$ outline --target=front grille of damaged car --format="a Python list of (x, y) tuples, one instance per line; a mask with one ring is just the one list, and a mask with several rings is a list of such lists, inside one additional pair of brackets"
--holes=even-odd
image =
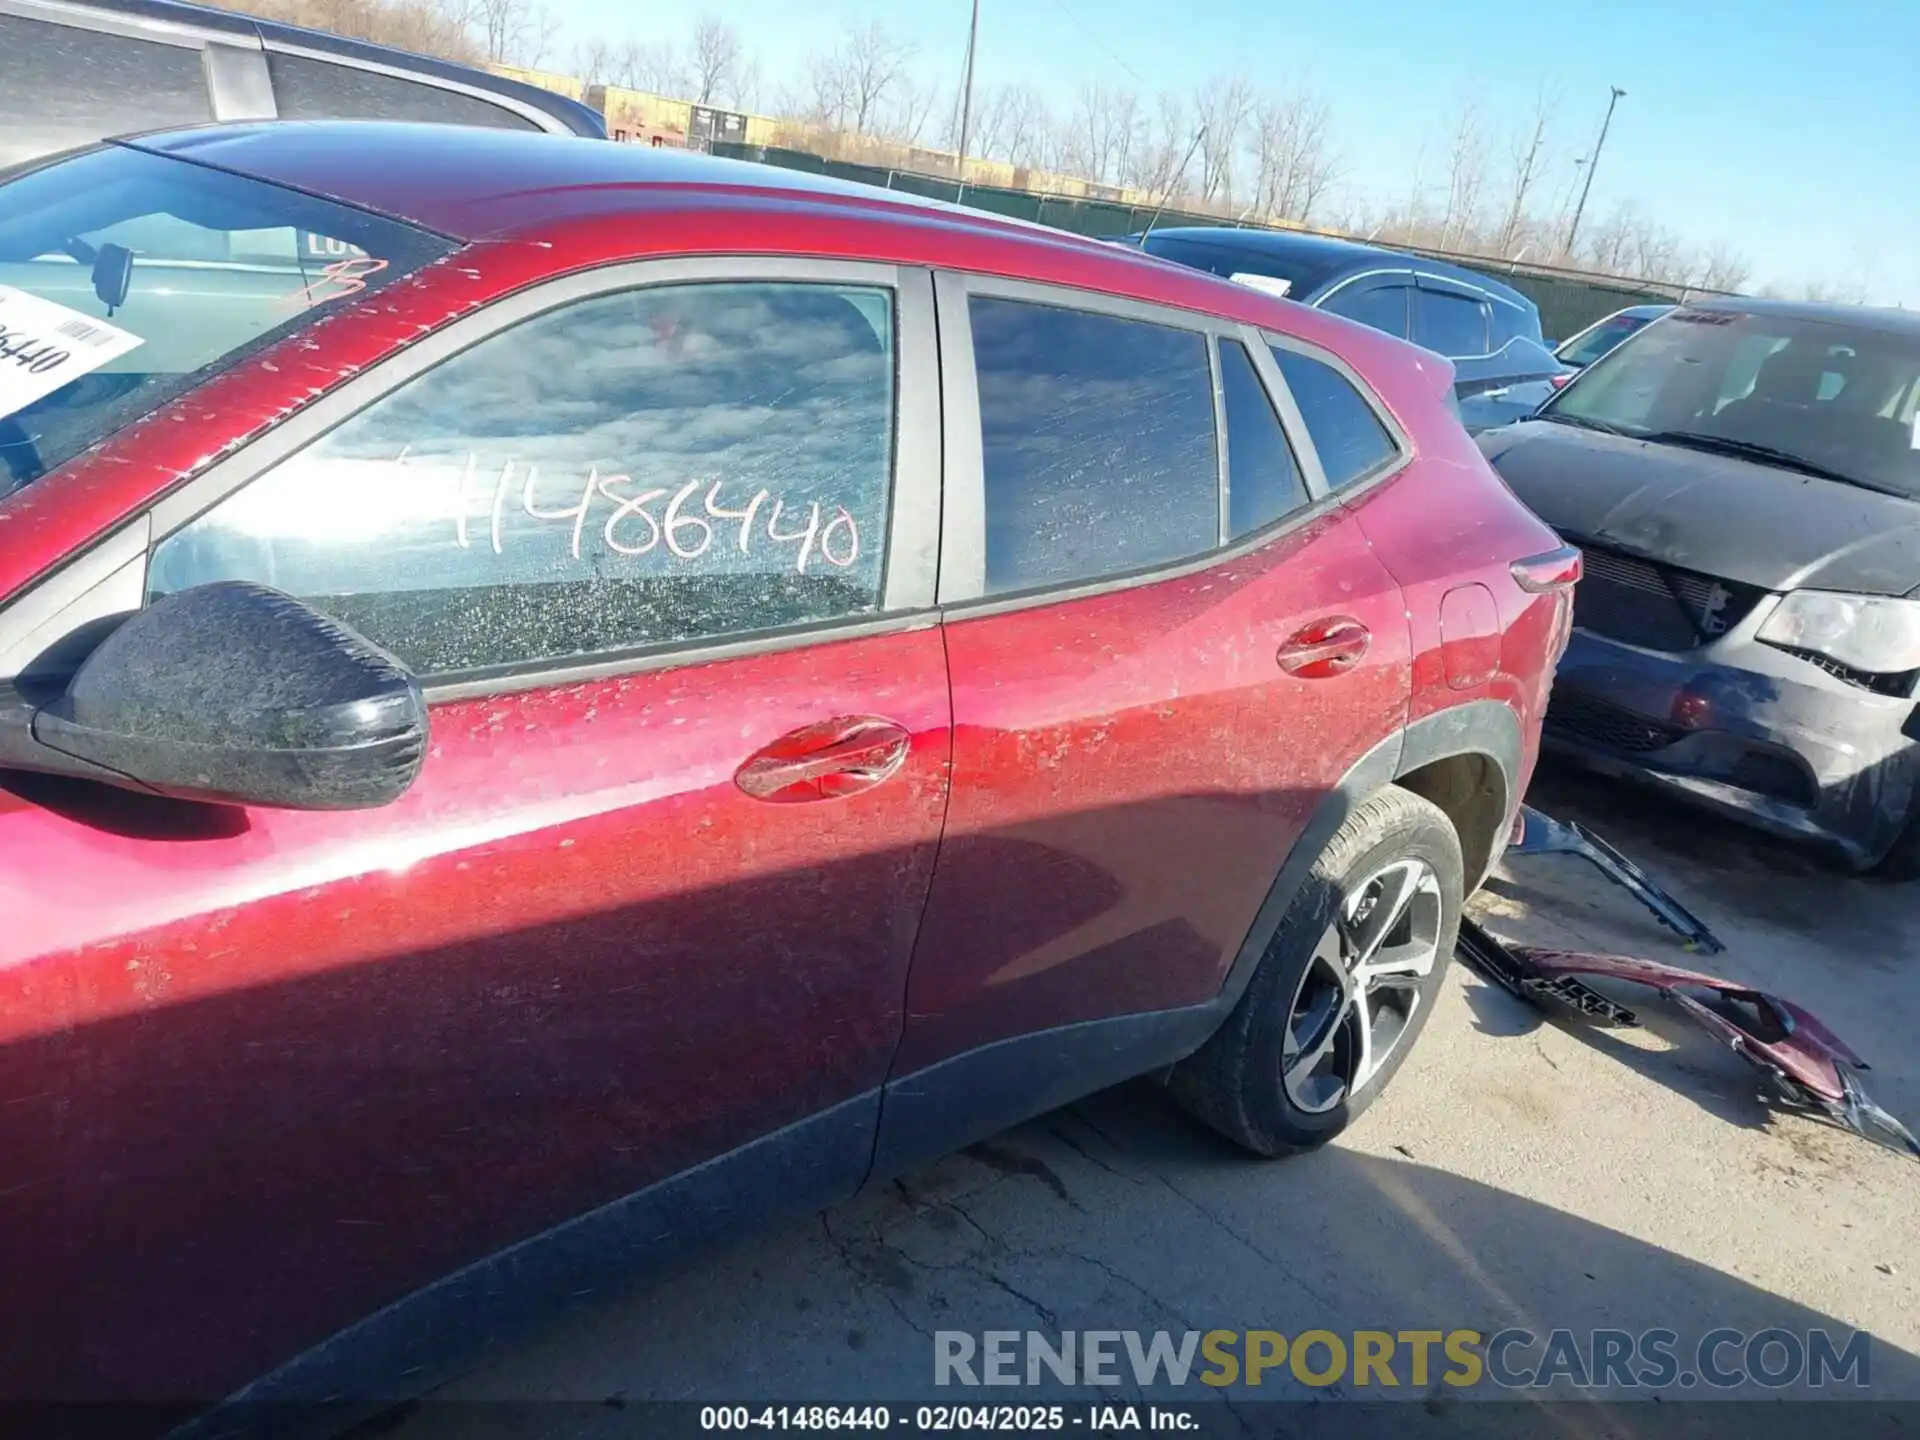
[(1878, 674), (1857, 670), (1816, 651), (1780, 645), (1784, 652), (1812, 664), (1850, 685), (1890, 698), (1906, 698), (1913, 695), (1916, 680), (1920, 678), (1920, 672), (1910, 671), (1888, 674)]
[(1684, 652), (1717, 639), (1746, 617), (1766, 592), (1762, 590), (1655, 563), (1576, 541), (1583, 552), (1584, 574), (1575, 591), (1574, 625), (1592, 633), (1643, 648), (1669, 652)]
[(1544, 721), (1548, 730), (1578, 743), (1612, 751), (1641, 754), (1665, 748), (1683, 738), (1687, 732), (1680, 727), (1575, 691), (1560, 689), (1553, 692)]

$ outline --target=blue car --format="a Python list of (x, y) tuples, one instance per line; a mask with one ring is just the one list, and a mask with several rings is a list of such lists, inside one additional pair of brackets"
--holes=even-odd
[(1460, 415), (1470, 433), (1492, 428), (1530, 415), (1541, 399), (1512, 396), (1513, 386), (1547, 387), (1552, 377), (1572, 373), (1544, 343), (1537, 306), (1513, 288), (1476, 272), (1443, 262), (1335, 238), (1301, 233), (1210, 227), (1176, 227), (1127, 238), (1127, 242), (1153, 255), (1231, 278), (1412, 341), (1453, 361)]

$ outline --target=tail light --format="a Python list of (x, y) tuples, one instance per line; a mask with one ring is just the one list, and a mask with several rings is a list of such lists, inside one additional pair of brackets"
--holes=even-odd
[(1574, 589), (1583, 574), (1583, 555), (1577, 547), (1562, 546), (1556, 549), (1511, 562), (1510, 572), (1521, 589), (1530, 594), (1553, 596), (1555, 608), (1554, 629), (1549, 675), (1564, 654), (1571, 640)]
[(1572, 373), (1565, 373), (1552, 376), (1549, 382), (1552, 388), (1557, 391), (1565, 386), (1574, 377)]
[(1570, 545), (1514, 561), (1509, 569), (1517, 585), (1529, 593), (1540, 594), (1571, 591), (1583, 575), (1583, 558), (1580, 550)]

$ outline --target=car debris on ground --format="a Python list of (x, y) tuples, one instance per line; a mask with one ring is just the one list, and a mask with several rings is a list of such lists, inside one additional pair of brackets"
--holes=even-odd
[[(1920, 1159), (1920, 1138), (1866, 1095), (1855, 1075), (1871, 1067), (1814, 1015), (1790, 1000), (1700, 972), (1646, 958), (1507, 945), (1473, 920), (1462, 917), (1456, 953), (1471, 969), (1535, 1008), (1613, 1027), (1636, 1027), (1637, 1014), (1586, 982), (1589, 977), (1646, 985), (1764, 1074), (1778, 1097), (1791, 1107), (1822, 1116), (1859, 1135)], [(1562, 822), (1522, 805), (1508, 854), (1567, 853), (1581, 855), (1635, 896), (1691, 949), (1721, 954), (1726, 948), (1709, 929), (1624, 855), (1579, 824)]]

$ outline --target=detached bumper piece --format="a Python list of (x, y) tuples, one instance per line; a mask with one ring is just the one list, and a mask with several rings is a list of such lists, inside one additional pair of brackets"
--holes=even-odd
[(1713, 954), (1722, 953), (1726, 948), (1709, 928), (1623, 854), (1576, 822), (1562, 822), (1523, 804), (1519, 810), (1507, 854), (1514, 855), (1561, 853), (1582, 856), (1639, 899), (1653, 915), (1682, 938), (1688, 950)]
[(1698, 972), (1641, 958), (1508, 946), (1463, 916), (1457, 954), (1481, 975), (1539, 1009), (1568, 1011), (1585, 1019), (1616, 1026), (1637, 1026), (1636, 1015), (1590, 987), (1583, 977), (1623, 980), (1650, 987), (1760, 1071), (1787, 1105), (1822, 1115), (1861, 1136), (1920, 1159), (1920, 1142), (1904, 1124), (1869, 1099), (1854, 1076), (1870, 1067), (1818, 1019), (1792, 1002)]

